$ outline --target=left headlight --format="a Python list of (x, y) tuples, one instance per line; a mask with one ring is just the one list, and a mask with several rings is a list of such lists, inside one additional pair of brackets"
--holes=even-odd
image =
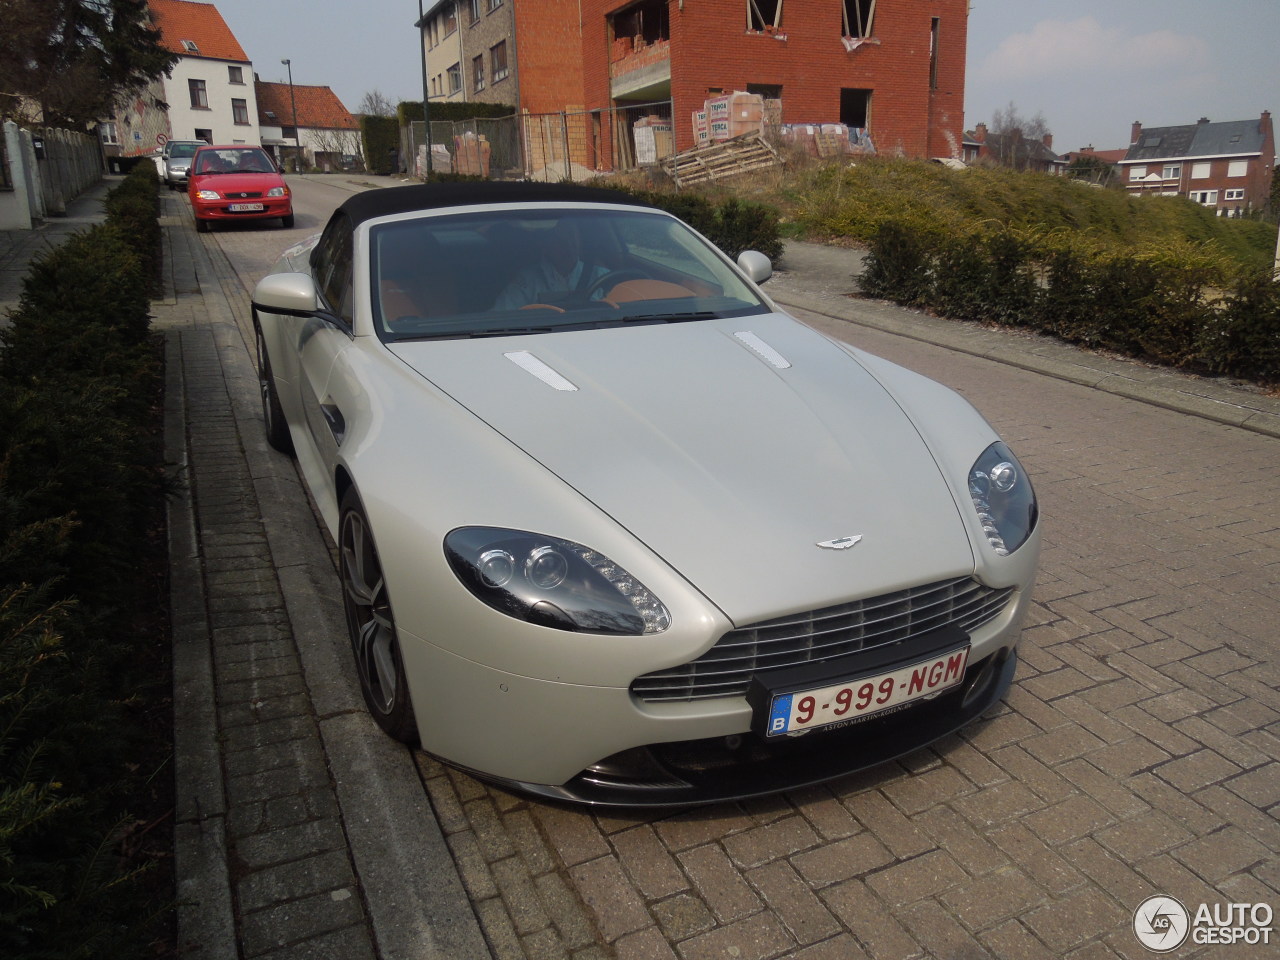
[(288, 195), (288, 189), (283, 186), (277, 186), (269, 189), (266, 194), (267, 197), (280, 197)]
[(469, 591), (488, 605), (508, 615), (540, 625), (564, 630), (635, 636), (658, 633), (670, 627), (670, 615), (665, 606), (633, 576), (603, 555), (571, 541), (527, 532), (487, 527), (464, 527), (450, 532), (444, 539), (445, 552), (452, 569)]
[(997, 556), (1007, 556), (1015, 551), (1027, 540), (1036, 523), (1038, 508), (1032, 485), (1016, 458), (1004, 443), (997, 441), (987, 448), (971, 468), (968, 479), (968, 489), (987, 541)]
[(216, 200), (220, 199), (220, 195), (216, 191), (208, 190), (200, 190), (195, 194), (199, 199), (206, 200)]

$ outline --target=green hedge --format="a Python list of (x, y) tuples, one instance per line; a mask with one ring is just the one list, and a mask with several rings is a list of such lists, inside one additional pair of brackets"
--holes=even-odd
[(670, 193), (642, 190), (608, 184), (676, 216), (704, 235), (732, 259), (745, 250), (756, 250), (777, 261), (783, 251), (778, 216), (773, 208), (730, 197), (715, 202), (700, 194), (686, 192)]
[(157, 605), (156, 586), (142, 577), (165, 497), (155, 419), (160, 392), (157, 353), (148, 329), (147, 292), (159, 252), (154, 167), (141, 164), (107, 200), (108, 223), (75, 235), (31, 267), (10, 326), (0, 334), (0, 619), (0, 956), (22, 958), (151, 957), (152, 921), (169, 904), (143, 881), (149, 862), (130, 854), (125, 839), (135, 823), (130, 810), (152, 789), (146, 759), (158, 754), (147, 716), (150, 702), (167, 696), (166, 685), (148, 671), (161, 649), (144, 647)]
[[(461, 122), (473, 119), (509, 117), (516, 112), (514, 107), (506, 104), (463, 101), (450, 101), (444, 102), (432, 103), (430, 107), (430, 118), (432, 122)], [(411, 122), (421, 122), (423, 118), (423, 105), (421, 101), (402, 101), (397, 108), (397, 121), (399, 125), (406, 125)]]
[(399, 123), (393, 118), (368, 115), (360, 120), (362, 141), (367, 169), (372, 173), (380, 175), (389, 175), (395, 172), (392, 168), (392, 151), (398, 152), (400, 144), (399, 139)]
[(864, 293), (956, 318), (1024, 326), (1055, 335), (1067, 341), (1178, 366), (1276, 383), (1280, 381), (1280, 287), (1267, 273), (1242, 269), (1213, 244), (1191, 242), (1137, 245), (1126, 252), (1069, 231), (1048, 232), (997, 225), (946, 234), (913, 223), (888, 221), (875, 230), (859, 285)]

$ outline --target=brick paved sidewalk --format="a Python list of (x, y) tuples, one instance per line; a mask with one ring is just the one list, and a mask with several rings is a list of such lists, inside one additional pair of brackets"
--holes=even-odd
[(168, 296), (152, 306), (166, 341), (166, 452), (182, 490), (170, 507), (175, 690), (176, 840), (180, 938), (184, 956), (215, 958), (481, 958), (490, 956), (407, 751), (386, 740), (367, 715), (350, 673), (332, 563), (290, 461), (267, 450), (262, 435), (256, 378), (246, 345), (247, 296), (214, 242), (202, 244), (179, 197), (164, 197)]

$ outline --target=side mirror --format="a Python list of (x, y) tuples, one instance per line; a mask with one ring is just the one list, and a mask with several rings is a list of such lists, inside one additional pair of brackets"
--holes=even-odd
[(772, 265), (770, 259), (762, 253), (752, 250), (742, 251), (737, 259), (737, 264), (752, 281), (758, 284), (764, 284), (772, 275)]
[(319, 298), (316, 286), (311, 276), (303, 273), (281, 273), (267, 276), (260, 281), (255, 288), (252, 299), (254, 307), (266, 312), (298, 316), (312, 316), (319, 310)]

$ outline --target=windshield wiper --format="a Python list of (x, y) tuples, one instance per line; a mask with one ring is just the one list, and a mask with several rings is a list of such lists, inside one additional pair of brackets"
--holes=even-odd
[(632, 323), (677, 323), (716, 319), (719, 315), (712, 311), (700, 311), (702, 312), (679, 313), (672, 314), (668, 313), (660, 313), (632, 314), (617, 318), (618, 322), (625, 324)]

